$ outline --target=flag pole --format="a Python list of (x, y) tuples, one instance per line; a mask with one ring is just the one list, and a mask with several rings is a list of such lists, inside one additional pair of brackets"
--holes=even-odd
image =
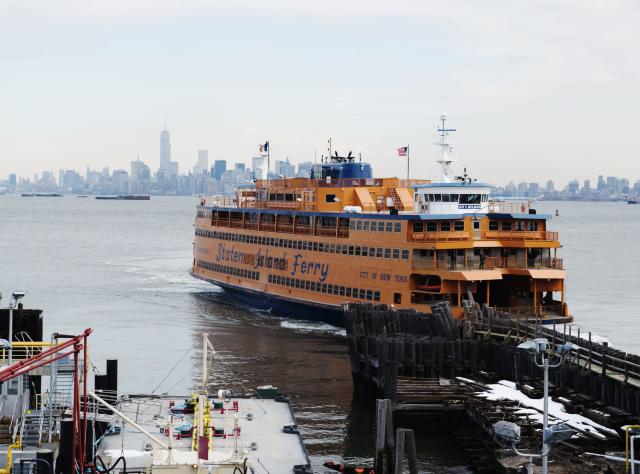
[(407, 186), (408, 188), (409, 184), (408, 182), (410, 178), (410, 169), (409, 165), (410, 159), (410, 149), (408, 144), (407, 147)]

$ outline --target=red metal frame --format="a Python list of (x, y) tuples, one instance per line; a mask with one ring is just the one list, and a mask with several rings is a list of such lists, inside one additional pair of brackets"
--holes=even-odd
[[(45, 350), (30, 358), (11, 365), (0, 370), (0, 383), (4, 382), (23, 374), (74, 354), (74, 380), (73, 409), (72, 468), (75, 473), (77, 460), (80, 467), (80, 472), (84, 472), (86, 467), (94, 467), (86, 465), (86, 459), (87, 395), (87, 338), (93, 331), (89, 327), (81, 334), (72, 338), (65, 342)], [(82, 350), (85, 362), (83, 368), (83, 398), (84, 402), (82, 420), (80, 414), (80, 397), (79, 374), (79, 355)], [(82, 428), (80, 443), (76, 443), (77, 433)]]

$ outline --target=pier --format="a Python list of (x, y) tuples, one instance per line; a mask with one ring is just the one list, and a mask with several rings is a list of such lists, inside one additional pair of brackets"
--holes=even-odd
[[(524, 463), (523, 458), (515, 456), (493, 432), (492, 424), (503, 419), (520, 425), (522, 435), (519, 448), (533, 450), (541, 445), (541, 410), (536, 408), (543, 391), (542, 371), (527, 352), (516, 347), (528, 339), (546, 338), (553, 347), (569, 342), (575, 345), (562, 366), (549, 372), (549, 392), (557, 417), (552, 415), (553, 423), (561, 421), (566, 413), (578, 435), (553, 447), (551, 457), (550, 472), (598, 472), (605, 469), (607, 462), (600, 458), (585, 456), (585, 452), (605, 453), (616, 452), (625, 457), (624, 425), (636, 425), (640, 419), (640, 358), (595, 341), (591, 333), (576, 331), (565, 324), (548, 327), (536, 320), (524, 319), (477, 304), (467, 295), (464, 320), (455, 320), (447, 302), (434, 306), (432, 313), (420, 313), (413, 310), (399, 310), (383, 305), (358, 304), (345, 307), (345, 322), (355, 391), (357, 396), (390, 399), (395, 427), (419, 428), (433, 416), (445, 416), (452, 420), (453, 431), (473, 468), (490, 472), (498, 466), (506, 473)], [(624, 472), (624, 463), (609, 462), (613, 472)], [(570, 462), (583, 471), (566, 470)], [(507, 391), (512, 398), (501, 396)]]

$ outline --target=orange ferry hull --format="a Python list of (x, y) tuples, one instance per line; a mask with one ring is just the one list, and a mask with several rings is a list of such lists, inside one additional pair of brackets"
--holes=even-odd
[(343, 312), (341, 307), (332, 305), (326, 305), (319, 303), (294, 299), (267, 293), (236, 285), (226, 283), (211, 279), (190, 271), (191, 276), (216, 285), (220, 287), (232, 296), (238, 303), (258, 309), (268, 311), (275, 315), (296, 319), (324, 322), (336, 326), (343, 327)]

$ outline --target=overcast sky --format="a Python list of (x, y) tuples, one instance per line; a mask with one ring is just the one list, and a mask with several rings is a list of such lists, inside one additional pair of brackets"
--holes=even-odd
[(396, 147), (411, 144), (413, 177), (430, 178), (438, 148), (432, 145), (434, 125), (441, 111), (449, 114), (450, 125), (457, 128), (455, 156), (475, 177), (498, 184), (509, 181), (554, 179), (559, 183), (604, 174), (640, 178), (640, 2), (611, 0), (469, 1), (385, 0), (232, 0), (226, 1), (170, 0), (60, 0), (54, 1), (0, 0), (0, 177), (13, 172), (27, 176), (45, 170), (99, 168), (125, 168), (138, 154), (155, 171), (159, 164), (159, 135), (164, 119), (171, 134), (173, 155), (183, 170), (194, 165), (199, 147), (209, 150), (210, 160), (249, 161), (261, 141), (271, 139), (273, 160), (289, 156), (293, 163), (312, 159), (325, 151), (327, 138), (332, 137), (338, 151), (360, 153), (373, 164), (376, 175), (405, 175), (405, 162), (396, 156)]

